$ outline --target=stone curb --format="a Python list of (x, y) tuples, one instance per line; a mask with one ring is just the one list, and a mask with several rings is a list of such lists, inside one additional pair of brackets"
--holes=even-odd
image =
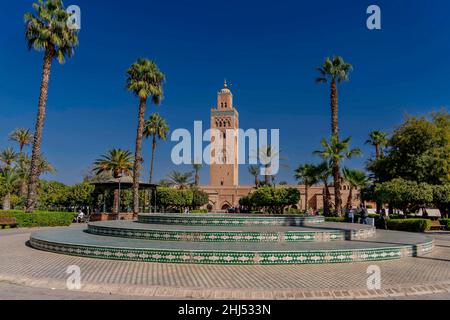
[[(178, 299), (209, 300), (361, 300), (391, 298), (421, 296), (426, 296), (444, 293), (450, 293), (450, 281), (446, 283), (407, 286), (401, 287), (391, 287), (378, 290), (357, 289), (341, 290), (306, 290), (290, 289), (269, 291), (259, 290), (255, 290), (217, 289), (213, 288), (207, 289), (151, 286), (153, 287), (91, 283), (84, 283), (80, 292), (116, 295), (120, 295), (153, 298)], [(51, 279), (41, 279), (26, 277), (21, 278), (10, 276), (0, 275), (0, 282), (7, 282), (13, 284), (31, 287), (53, 289), (67, 290), (66, 286), (64, 281)]]

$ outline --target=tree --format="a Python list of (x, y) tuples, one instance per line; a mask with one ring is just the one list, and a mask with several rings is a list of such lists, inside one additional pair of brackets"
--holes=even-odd
[(40, 93), (32, 153), (32, 158), (30, 166), (28, 193), (26, 207), (26, 212), (33, 213), (36, 203), (36, 197), (37, 185), (39, 177), (39, 170), (38, 166), (41, 153), (42, 134), (43, 130), (51, 69), (53, 60), (57, 59), (60, 64), (64, 63), (66, 57), (72, 57), (75, 48), (78, 44), (77, 30), (69, 28), (67, 22), (70, 16), (66, 11), (61, 0), (39, 0), (38, 3), (33, 3), (34, 13), (27, 12), (24, 16), (26, 26), (26, 30), (25, 34), (29, 49), (34, 49), (38, 51), (44, 51), (44, 58), (42, 70), (42, 77), (40, 89)]
[(316, 69), (320, 72), (320, 77), (316, 79), (316, 83), (330, 83), (331, 91), (331, 120), (332, 136), (339, 137), (338, 116), (338, 91), (337, 84), (349, 80), (349, 73), (353, 68), (351, 64), (346, 63), (342, 57), (338, 56), (334, 56), (333, 58), (326, 58), (324, 64), (320, 67)]
[(312, 164), (308, 164), (301, 165), (296, 169), (295, 174), (295, 178), (299, 183), (300, 184), (304, 184), (305, 186), (305, 212), (309, 212), (309, 188), (318, 183), (319, 182), (318, 171), (316, 166)]
[[(107, 154), (102, 156), (94, 162), (94, 166), (93, 170), (97, 175), (104, 174), (111, 174), (116, 180), (123, 175), (130, 176), (133, 166), (133, 160), (131, 152), (127, 150), (117, 149), (111, 149)], [(115, 188), (114, 192), (113, 213), (119, 213), (119, 190)]]
[(166, 141), (168, 134), (170, 130), (164, 118), (157, 113), (153, 113), (150, 117), (144, 124), (144, 130), (143, 134), (145, 138), (152, 137), (152, 149), (151, 164), (149, 184), (153, 182), (154, 167), (155, 152), (157, 145), (157, 140), (161, 140)]
[(349, 212), (352, 209), (353, 205), (353, 191), (358, 189), (362, 189), (366, 187), (368, 183), (368, 179), (365, 173), (361, 171), (357, 170), (352, 170), (348, 168), (344, 168), (343, 171), (343, 176), (345, 180), (350, 186), (349, 194), (346, 207)]
[(17, 186), (19, 180), (14, 168), (7, 168), (9, 169), (4, 169), (0, 174), (0, 191), (3, 197), (3, 210), (10, 210), (11, 208), (11, 194), (13, 193)]
[(369, 162), (367, 167), (374, 175), (379, 182), (383, 182), (390, 181), (396, 178), (402, 178), (405, 180), (415, 181), (419, 183), (423, 182), (433, 185), (450, 184), (450, 114), (445, 111), (441, 111), (430, 116), (412, 117), (407, 117), (402, 125), (397, 128), (389, 140), (387, 152), (383, 158)]
[(270, 145), (263, 147), (260, 151), (260, 159), (262, 159), (264, 163), (265, 172), (264, 179), (264, 185), (267, 186), (271, 186), (271, 180), (275, 179), (274, 178), (274, 174), (271, 171), (271, 165), (274, 159), (278, 157), (279, 159), (281, 152), (281, 150), (277, 150)]
[(179, 189), (185, 189), (189, 187), (193, 183), (192, 178), (192, 173), (190, 172), (183, 173), (181, 172), (173, 171), (167, 177), (170, 184), (171, 185)]
[(201, 168), (202, 170), (202, 165), (200, 164), (193, 164), (194, 174), (194, 185), (198, 187), (200, 184), (200, 173), (199, 175)]
[(439, 208), (444, 216), (448, 217), (450, 212), (450, 184), (445, 184), (447, 185), (441, 185), (433, 186), (433, 201), (437, 208)]
[(329, 162), (325, 161), (323, 162), (317, 166), (317, 176), (324, 186), (323, 196), (324, 210), (324, 215), (327, 216), (330, 214), (332, 201), (331, 200), (331, 193), (329, 187), (329, 180), (332, 174), (332, 170), (329, 164)]
[(297, 189), (291, 188), (276, 188), (264, 186), (252, 192), (249, 196), (245, 197), (240, 200), (240, 204), (247, 207), (251, 208), (255, 207), (264, 209), (272, 213), (281, 214), (283, 213), (285, 208), (293, 205), (297, 205), (300, 200), (300, 193)]
[(162, 206), (164, 209), (169, 208), (175, 208), (180, 211), (184, 208), (192, 206), (193, 202), (193, 189), (175, 189), (158, 187), (157, 191), (157, 195), (156, 200), (158, 205)]
[(260, 185), (259, 174), (260, 176), (260, 170), (259, 166), (250, 166), (248, 169), (249, 173), (254, 177), (254, 182), (256, 190)]
[(41, 210), (46, 210), (57, 209), (68, 206), (68, 200), (70, 193), (70, 188), (64, 184), (56, 181), (52, 181), (40, 180), (38, 187), (38, 208)]
[(83, 206), (90, 206), (93, 204), (94, 200), (93, 193), (95, 188), (92, 184), (85, 182), (84, 183), (78, 184), (75, 185), (70, 188), (69, 201), (70, 205), (78, 207)]
[(388, 141), (387, 136), (387, 134), (381, 131), (377, 130), (373, 131), (369, 134), (370, 139), (366, 141), (366, 144), (369, 144), (375, 147), (376, 155), (376, 160), (380, 160), (383, 156), (383, 148), (387, 146)]
[(30, 145), (33, 138), (33, 136), (30, 130), (22, 128), (18, 128), (9, 134), (9, 139), (15, 142), (19, 145), (20, 155), (22, 158), (23, 154), (23, 150), (25, 146)]
[(10, 169), (16, 162), (18, 158), (18, 154), (12, 149), (14, 148), (7, 148), (0, 153), (0, 163), (1, 161), (4, 165), (5, 170), (6, 169)]
[(135, 63), (131, 65), (127, 72), (127, 89), (135, 94), (139, 99), (138, 125), (137, 128), (135, 154), (133, 177), (133, 212), (138, 215), (139, 211), (139, 191), (140, 175), (142, 160), (142, 140), (144, 132), (144, 120), (147, 102), (149, 97), (155, 105), (159, 105), (163, 97), (163, 82), (165, 78), (164, 74), (159, 70), (155, 62), (145, 59), (140, 58)]
[(401, 209), (404, 213), (411, 213), (416, 211), (421, 208), (424, 208), (428, 205), (433, 203), (433, 187), (425, 183), (418, 183), (414, 181), (408, 181), (400, 178), (387, 182), (385, 182), (376, 186), (375, 191), (376, 197), (385, 203), (390, 203), (393, 207)]
[(209, 197), (207, 193), (198, 189), (199, 188), (192, 188), (193, 195), (192, 206), (195, 209), (197, 209), (209, 203)]
[(328, 161), (331, 168), (334, 180), (335, 206), (336, 214), (340, 216), (342, 213), (342, 206), (341, 183), (341, 179), (340, 166), (342, 162), (353, 157), (361, 154), (361, 149), (349, 149), (349, 145), (351, 138), (340, 141), (337, 136), (332, 136), (330, 143), (325, 139), (321, 140), (321, 144), (323, 148), (322, 150), (316, 151), (313, 153)]

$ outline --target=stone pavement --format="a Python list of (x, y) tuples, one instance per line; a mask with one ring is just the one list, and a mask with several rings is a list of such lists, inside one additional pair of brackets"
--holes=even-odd
[[(450, 299), (450, 234), (435, 234), (437, 248), (433, 253), (425, 257), (381, 262), (375, 264), (381, 268), (382, 290), (367, 290), (367, 268), (375, 263), (321, 265), (255, 266), (237, 266), (185, 265), (147, 263), (101, 260), (61, 255), (39, 251), (25, 246), (31, 231), (26, 229), (0, 231), (0, 299), (31, 299), (35, 298), (62, 299), (89, 299), (98, 296), (98, 299), (117, 299), (134, 298), (157, 299), (334, 299), (402, 299), (411, 297), (433, 299)], [(80, 266), (82, 286), (81, 291), (66, 291), (67, 267), (72, 265)]]

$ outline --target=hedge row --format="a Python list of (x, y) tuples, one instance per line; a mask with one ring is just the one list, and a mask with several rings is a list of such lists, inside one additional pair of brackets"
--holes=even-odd
[(202, 209), (198, 210), (191, 210), (190, 213), (197, 214), (204, 214), (208, 213), (208, 210), (206, 209)]
[(344, 223), (348, 222), (348, 219), (344, 217), (326, 217), (325, 220), (327, 222), (335, 222)]
[(388, 226), (389, 230), (405, 231), (410, 232), (425, 232), (430, 230), (431, 228), (431, 221), (427, 219), (392, 219), (388, 221)]
[(30, 214), (18, 211), (10, 211), (6, 212), (2, 211), (0, 215), (15, 218), (20, 227), (24, 228), (33, 227), (47, 227), (66, 226), (70, 226), (74, 220), (75, 214), (66, 212), (37, 212)]
[(448, 231), (450, 231), (450, 219), (441, 219), (440, 221), (441, 225), (445, 226), (445, 229)]

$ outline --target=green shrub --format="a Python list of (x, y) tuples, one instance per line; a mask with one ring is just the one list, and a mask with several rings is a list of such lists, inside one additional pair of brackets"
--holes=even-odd
[(344, 217), (326, 217), (325, 220), (327, 222), (335, 222), (344, 223), (348, 222), (348, 219)]
[(450, 231), (450, 219), (441, 219), (440, 221), (441, 225), (445, 226), (445, 229), (448, 231)]
[(431, 221), (426, 219), (394, 219), (388, 221), (388, 228), (391, 230), (401, 231), (414, 232), (422, 232), (429, 231), (431, 228)]
[(198, 210), (191, 210), (190, 213), (199, 214), (204, 214), (208, 213), (208, 210), (206, 209), (202, 209)]
[(16, 219), (19, 226), (23, 228), (36, 227), (46, 227), (67, 226), (71, 225), (75, 216), (75, 213), (61, 212), (47, 212), (39, 211), (31, 214), (25, 213), (21, 211), (2, 211), (0, 214)]

